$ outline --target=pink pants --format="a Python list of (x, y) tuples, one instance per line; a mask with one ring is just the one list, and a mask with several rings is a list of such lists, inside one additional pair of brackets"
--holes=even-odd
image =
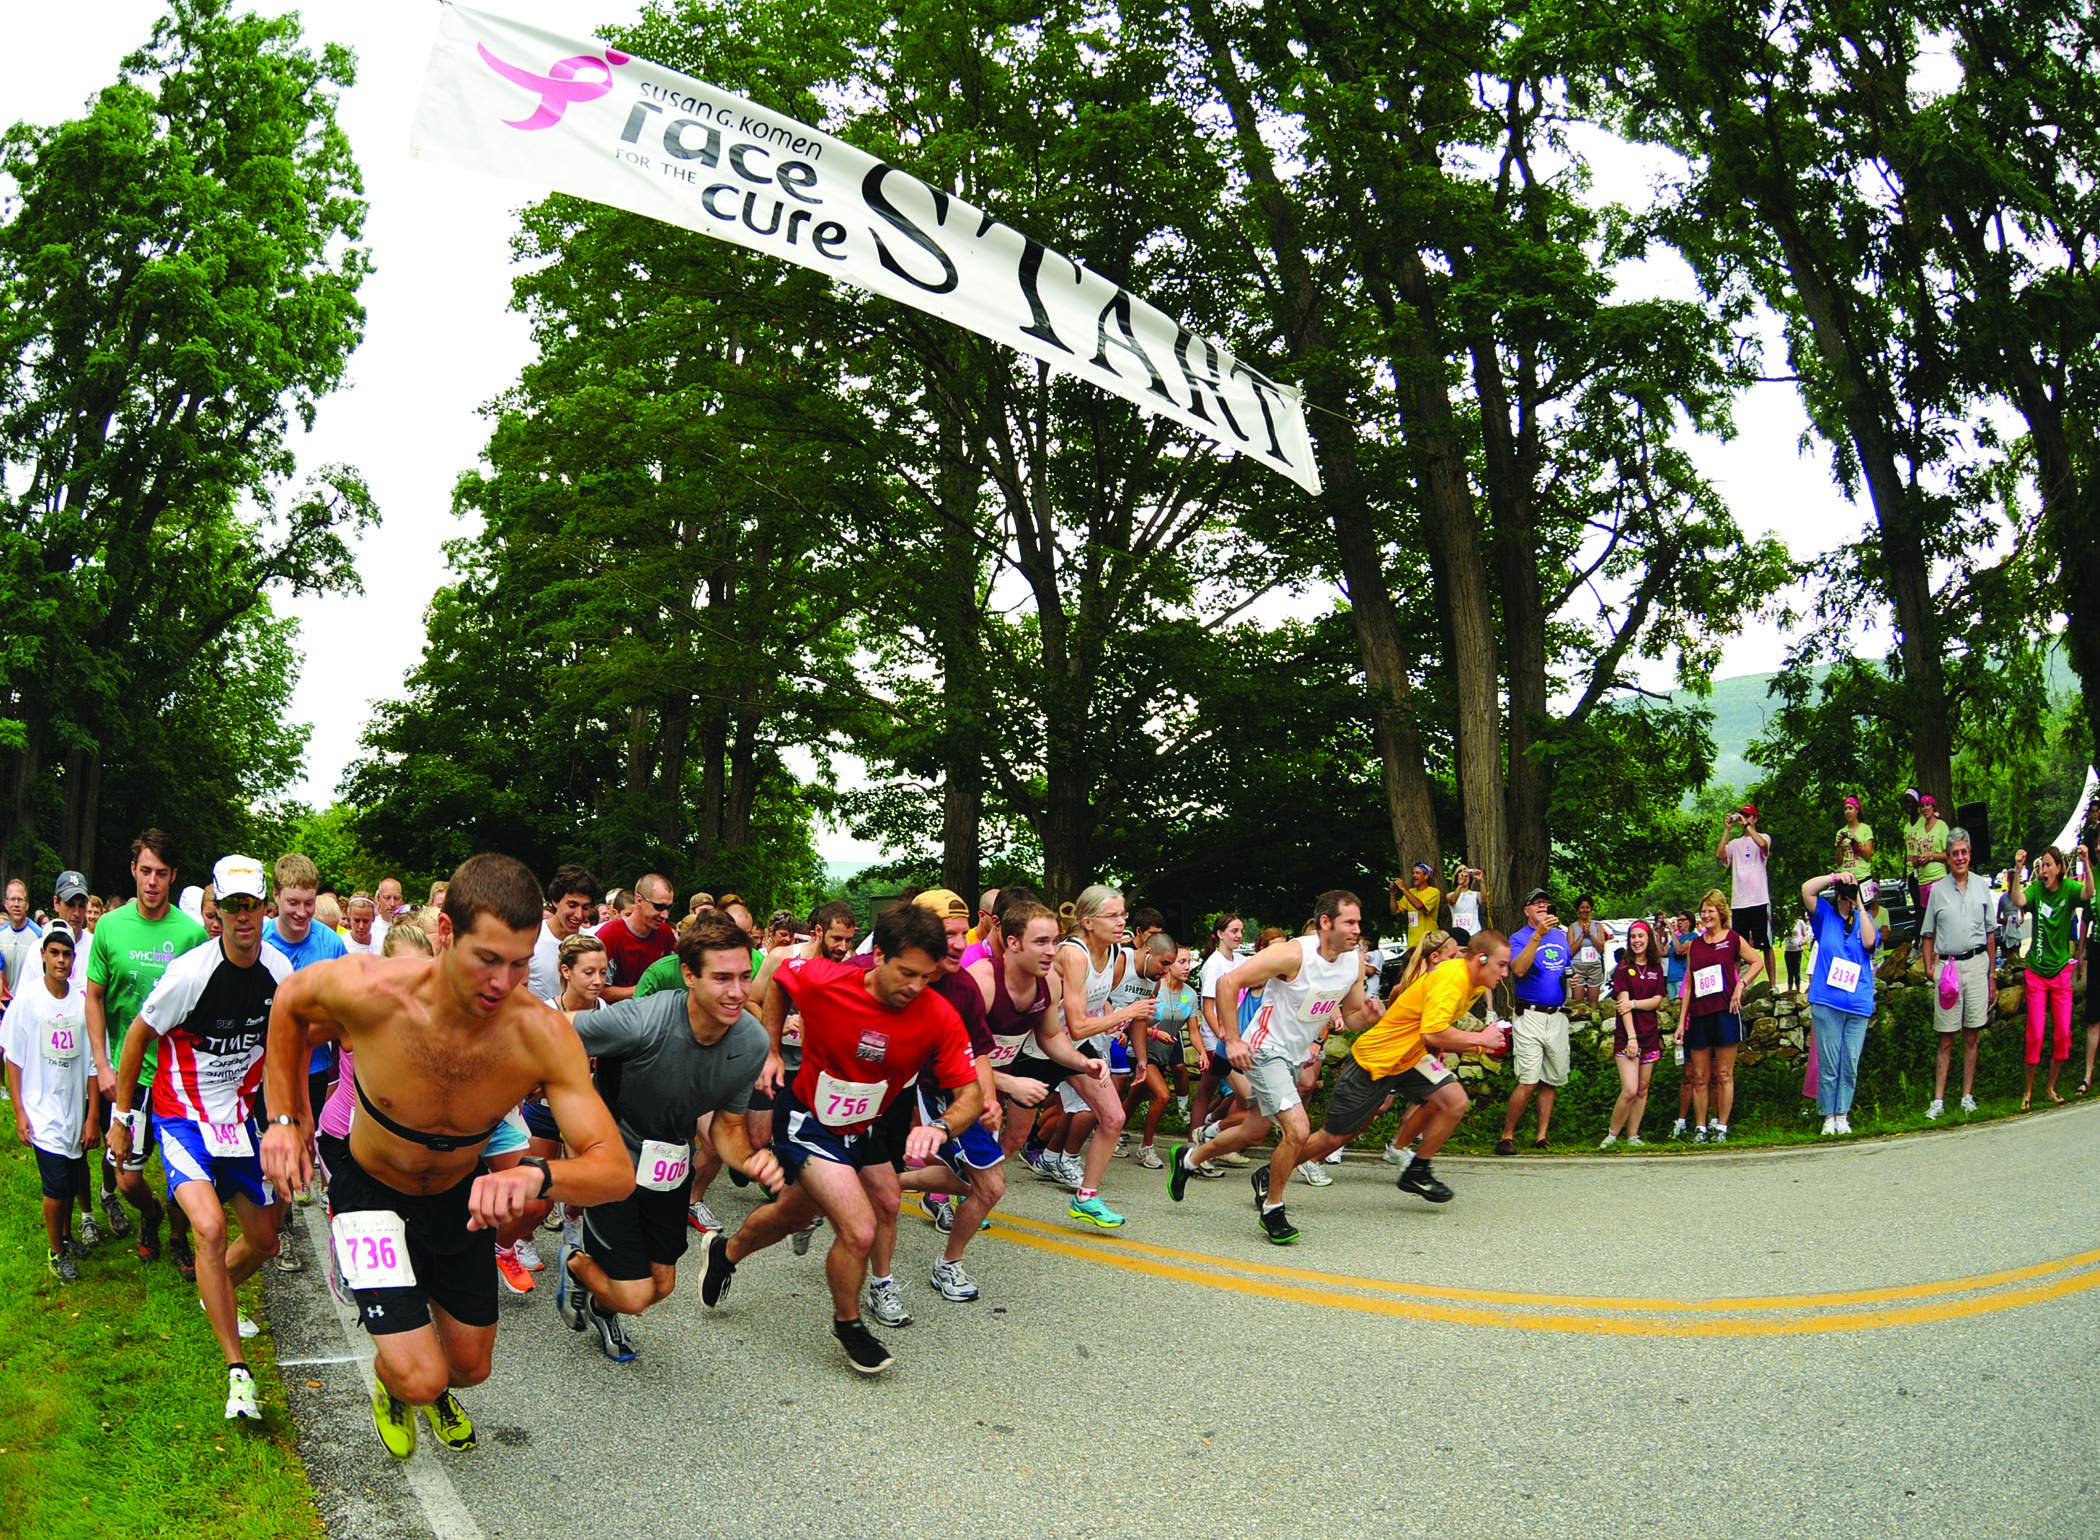
[(2045, 1001), (2053, 1024), (2053, 1059), (2060, 1061), (2069, 1058), (2072, 1008), (2072, 984), (2076, 963), (2068, 963), (2054, 978), (2044, 979), (2028, 969), (2024, 977), (2027, 1014), (2026, 1064), (2040, 1063), (2044, 1027)]

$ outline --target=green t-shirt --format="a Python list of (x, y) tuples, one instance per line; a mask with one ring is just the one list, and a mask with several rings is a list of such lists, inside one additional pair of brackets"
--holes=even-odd
[[(1863, 880), (1872, 876), (1872, 858), (1860, 854), (1841, 862), (1839, 869), (1858, 879)], [(1862, 820), (1856, 830), (1843, 825), (1836, 832), (1840, 841), (1849, 836), (1862, 845), (1872, 844), (1874, 837), (1871, 826)]]
[[(94, 929), (87, 966), (87, 981), (105, 987), (106, 1046), (113, 1068), (120, 1062), (124, 1035), (172, 960), (210, 939), (203, 925), (173, 906), (159, 921), (144, 920), (134, 901), (103, 915)], [(157, 1064), (158, 1034), (148, 1033), (141, 1075), (150, 1082)]]
[(2027, 969), (2041, 978), (2055, 978), (2070, 963), (2077, 911), (2084, 905), (2083, 885), (2067, 880), (2051, 895), (2039, 878), (2027, 884), (2025, 901), (2033, 920), (2033, 937), (2027, 961)]
[(675, 953), (653, 962), (643, 973), (636, 984), (634, 998), (643, 998), (659, 992), (684, 988), (681, 964)]
[[(1915, 856), (1929, 854), (1944, 857), (1948, 843), (1949, 825), (1943, 820), (1937, 821), (1929, 832), (1926, 828), (1925, 819), (1921, 818), (1903, 826), (1907, 854)], [(1948, 869), (1943, 860), (1934, 860), (1915, 868), (1914, 876), (1920, 884), (1933, 882), (1947, 875)]]

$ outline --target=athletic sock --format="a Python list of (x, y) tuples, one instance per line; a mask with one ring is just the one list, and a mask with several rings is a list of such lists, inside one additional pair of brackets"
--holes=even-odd
[(229, 1365), (229, 1373), (238, 1373), (249, 1376), (252, 1380), (252, 1372), (245, 1360), (237, 1360)]
[(1282, 1203), (1273, 1203), (1265, 1201), (1262, 1206), (1261, 1212), (1265, 1215), (1270, 1212), (1281, 1210), (1285, 1205)]
[(880, 1277), (871, 1277), (870, 1280), (871, 1285), (887, 1285), (893, 1282), (893, 1275), (885, 1275)]
[(1082, 1188), (1075, 1190), (1075, 1201), (1084, 1201), (1098, 1197), (1098, 1189)]

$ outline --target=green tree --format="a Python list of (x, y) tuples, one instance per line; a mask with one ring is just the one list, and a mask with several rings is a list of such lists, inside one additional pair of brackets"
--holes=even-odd
[[(20, 470), (0, 496), (0, 627), (9, 655), (0, 713), (8, 786), (0, 854), (11, 874), (53, 861), (74, 866), (117, 844), (105, 825), (160, 821), (198, 845), (218, 830), (209, 820), (187, 830), (168, 811), (188, 795), (223, 811), (244, 792), (284, 779), (290, 759), (240, 764), (246, 755), (297, 755), (298, 735), (268, 732), (220, 755), (166, 739), (170, 712), (228, 706), (210, 668), (244, 669), (258, 655), (288, 690), (292, 660), (269, 613), (269, 594), (356, 591), (347, 534), (377, 519), (361, 479), (347, 467), (330, 467), (290, 495), (288, 429), (339, 383), (364, 319), (355, 294), (366, 273), (359, 174), (334, 114), (337, 94), (354, 76), (347, 51), (305, 48), (297, 19), (234, 16), (225, 0), (177, 0), (83, 117), (46, 129), (19, 124), (0, 137), (0, 171), (15, 188), (0, 237), (0, 455)], [(194, 789), (170, 792), (147, 769), (166, 762)]]

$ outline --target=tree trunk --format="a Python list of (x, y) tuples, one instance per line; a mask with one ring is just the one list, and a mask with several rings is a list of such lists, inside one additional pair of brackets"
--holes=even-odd
[(1414, 722), (1405, 654), (1379, 548), (1350, 419), (1348, 383), (1333, 363), (1316, 283), (1295, 211), (1260, 136), (1252, 104), (1209, 0), (1195, 0), (1190, 15), (1209, 53), (1212, 78), (1231, 114), (1242, 170), (1253, 186), (1281, 281), (1278, 319), (1292, 357), (1308, 364), (1303, 388), (1316, 410), (1313, 429), (1319, 450), (1323, 483), (1322, 504), (1333, 527), (1366, 679), (1373, 696), (1374, 730), (1398, 871), (1420, 858), (1442, 871), (1442, 853), (1420, 733)]
[(730, 851), (743, 849), (749, 842), (758, 778), (757, 744), (763, 717), (755, 702), (756, 688), (748, 688), (736, 714), (734, 732), (729, 748), (729, 771), (727, 801), (721, 812), (721, 848)]
[(720, 707), (711, 705), (705, 708), (701, 731), (702, 776), (695, 834), (695, 853), (697, 862), (703, 865), (713, 858), (721, 843), (723, 831), (724, 765), (728, 732), (726, 715)]
[(940, 501), (942, 514), (939, 610), (935, 619), (941, 645), (944, 701), (948, 708), (944, 750), (941, 883), (974, 905), (981, 890), (981, 827), (984, 796), (984, 769), (977, 734), (984, 717), (975, 707), (982, 672), (977, 600), (979, 569), (975, 536), (977, 518), (976, 477), (958, 414), (943, 420)]
[(1449, 351), (1442, 343), (1427, 269), (1418, 252), (1409, 250), (1393, 258), (1395, 291), (1413, 314), (1404, 318), (1391, 361), (1403, 402), (1407, 439), (1419, 458), (1424, 536), (1439, 570), (1451, 629), (1450, 667), (1456, 685), (1458, 766), (1466, 816), (1467, 863), (1483, 871), (1494, 918), (1504, 921), (1516, 913), (1510, 895), (1511, 872), (1502, 762), (1500, 679), (1492, 608), (1461, 429), (1451, 406), (1445, 364)]
[(1476, 336), (1470, 344), (1473, 377), (1481, 409), (1486, 498), (1492, 531), (1491, 544), (1503, 619), (1503, 664), (1507, 687), (1505, 800), (1509, 846), (1508, 890), (1516, 897), (1547, 883), (1552, 856), (1546, 813), (1551, 793), (1550, 771), (1537, 750), (1551, 727), (1544, 597), (1541, 591), (1535, 521), (1534, 474), (1525, 417), (1512, 421), (1513, 405), (1493, 338)]
[(1093, 880), (1089, 857), (1090, 833), (1083, 782), (1054, 775), (1049, 779), (1037, 831), (1043, 854), (1045, 891), (1052, 906), (1072, 900)]
[(44, 730), (41, 714), (34, 699), (23, 699), (24, 745), (15, 757), (10, 825), (5, 849), (0, 851), (0, 860), (4, 860), (4, 879), (19, 877), (33, 886), (40, 832), (37, 798), (39, 787)]
[(656, 805), (656, 838), (666, 852), (682, 852), (686, 845), (685, 774), (692, 726), (693, 702), (689, 693), (672, 696), (660, 711), (657, 763), (653, 783), (653, 795)]

